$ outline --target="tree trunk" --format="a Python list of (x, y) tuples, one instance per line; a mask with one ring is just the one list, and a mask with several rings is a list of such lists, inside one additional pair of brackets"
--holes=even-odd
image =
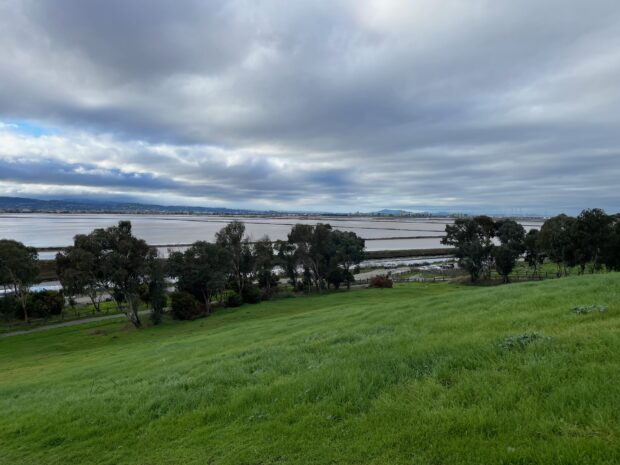
[(27, 308), (27, 303), (25, 297), (20, 297), (20, 301), (24, 315), (24, 320), (26, 324), (29, 324), (29, 320)]
[(126, 295), (125, 297), (127, 301), (128, 307), (126, 314), (128, 318), (136, 328), (141, 328), (142, 326), (136, 306), (135, 296), (131, 295)]
[(211, 312), (210, 300), (209, 298), (204, 291), (202, 291), (203, 299), (205, 303), (205, 306), (207, 314), (210, 314)]
[(92, 291), (90, 292), (89, 293), (89, 297), (94, 308), (95, 312), (99, 313), (100, 311), (100, 303), (97, 298), (97, 293)]

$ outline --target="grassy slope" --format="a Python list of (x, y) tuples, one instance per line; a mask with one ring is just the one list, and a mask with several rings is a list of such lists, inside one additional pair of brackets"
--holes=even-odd
[[(289, 463), (309, 464), (518, 463), (615, 464), (620, 462), (620, 274), (610, 274), (488, 288), (477, 288), (446, 284), (408, 285), (391, 290), (364, 290), (326, 296), (285, 300), (225, 311), (202, 321), (174, 323), (137, 332), (116, 321), (0, 340), (0, 464), (104, 464), (250, 464)], [(507, 351), (498, 346), (504, 337), (532, 330), (551, 337), (520, 350)], [(606, 304), (609, 310), (603, 314), (573, 315), (571, 304)]]

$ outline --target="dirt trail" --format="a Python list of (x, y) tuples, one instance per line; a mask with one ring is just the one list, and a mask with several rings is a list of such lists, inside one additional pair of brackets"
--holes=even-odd
[[(127, 317), (124, 313), (117, 313), (119, 314), (114, 314), (73, 320), (61, 323), (35, 327), (31, 329), (19, 330), (0, 334), (0, 338), (20, 335), (51, 330), (59, 328), (75, 326), (95, 322)], [(148, 309), (143, 311), (139, 312), (140, 316), (149, 313)]]

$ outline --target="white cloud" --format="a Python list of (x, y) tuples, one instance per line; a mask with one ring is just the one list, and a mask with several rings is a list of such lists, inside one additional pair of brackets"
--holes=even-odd
[[(557, 210), (597, 206), (617, 209), (616, 180), (620, 172), (618, 124), (620, 117), (620, 56), (620, 9), (615, 1), (465, 1), (344, 0), (333, 2), (236, 1), (225, 3), (188, 0), (180, 4), (150, 0), (0, 1), (0, 162), (12, 164), (0, 176), (0, 193), (19, 187), (25, 192), (78, 190), (164, 196), (176, 201), (270, 207), (350, 210), (428, 205)], [(37, 134), (14, 125), (22, 120), (54, 131)], [(42, 166), (57, 180), (43, 178)]]

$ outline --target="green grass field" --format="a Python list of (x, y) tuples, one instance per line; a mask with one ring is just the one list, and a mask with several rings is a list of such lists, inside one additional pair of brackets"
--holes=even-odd
[[(312, 297), (286, 299), (222, 311), (208, 318), (192, 322), (167, 322), (161, 326), (137, 331), (118, 321), (0, 339), (0, 464), (378, 464), (620, 464), (620, 273), (482, 288), (452, 284), (407, 284), (391, 290), (362, 290)], [(541, 337), (528, 345), (505, 348), (505, 338), (535, 332)], [(605, 304), (607, 311), (575, 315), (571, 305)]]

